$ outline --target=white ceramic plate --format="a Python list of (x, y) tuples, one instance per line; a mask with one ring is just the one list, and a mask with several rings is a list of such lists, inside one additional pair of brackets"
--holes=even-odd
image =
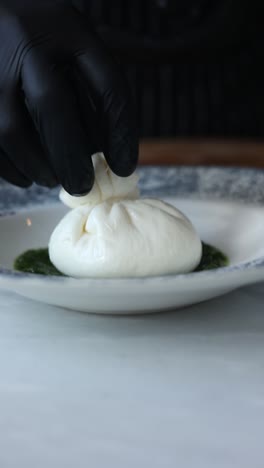
[(230, 266), (214, 270), (184, 275), (171, 275), (160, 277), (109, 279), (77, 279), (15, 273), (12, 268), (15, 257), (30, 248), (47, 247), (50, 233), (66, 211), (62, 205), (56, 202), (57, 192), (34, 187), (27, 191), (22, 191), (5, 184), (1, 184), (0, 191), (2, 214), (0, 220), (0, 287), (39, 301), (76, 310), (95, 313), (148, 313), (175, 308), (206, 300), (223, 294), (244, 285), (264, 280), (264, 175), (262, 171), (232, 169), (178, 168), (146, 168), (141, 170), (141, 187), (144, 195), (160, 197), (181, 209), (192, 221), (203, 240), (219, 248), (229, 256)]

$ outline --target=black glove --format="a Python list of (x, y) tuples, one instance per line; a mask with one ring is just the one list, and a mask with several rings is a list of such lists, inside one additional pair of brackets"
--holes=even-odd
[(119, 67), (109, 55), (100, 39), (94, 34), (86, 18), (71, 6), (64, 5), (53, 0), (49, 2), (37, 0), (0, 0), (0, 176), (17, 186), (27, 187), (33, 182), (50, 187), (60, 184), (71, 194), (80, 194), (89, 192), (93, 184), (94, 178), (91, 156), (95, 151), (103, 151), (110, 167), (117, 175), (128, 176), (134, 171), (137, 163), (138, 149), (137, 129), (130, 94), (125, 80)]

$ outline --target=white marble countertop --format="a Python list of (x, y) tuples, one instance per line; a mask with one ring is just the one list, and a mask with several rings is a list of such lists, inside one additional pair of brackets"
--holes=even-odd
[(7, 468), (147, 468), (263, 468), (264, 464), (264, 284), (238, 291), (219, 299), (172, 313), (137, 317), (112, 317), (94, 316), (63, 310), (32, 302), (4, 293), (0, 293), (0, 468)]

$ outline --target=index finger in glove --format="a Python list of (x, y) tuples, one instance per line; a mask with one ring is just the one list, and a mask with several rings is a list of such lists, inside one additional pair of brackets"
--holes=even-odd
[[(119, 176), (128, 176), (135, 170), (138, 158), (138, 133), (135, 108), (132, 98), (130, 90), (122, 71), (118, 64), (112, 59), (101, 40), (90, 32), (83, 18), (79, 25), (79, 44), (76, 44), (74, 53), (77, 70), (90, 93), (95, 104), (96, 110), (100, 112), (103, 137), (103, 143), (105, 156), (112, 170)], [(78, 13), (75, 15), (79, 18)]]
[(89, 130), (85, 131), (83, 125), (78, 107), (78, 103), (73, 90), (68, 82), (66, 77), (56, 70), (49, 62), (44, 60), (38, 54), (28, 54), (22, 70), (22, 82), (27, 104), (29, 111), (41, 138), (41, 140), (47, 150), (51, 163), (57, 178), (66, 191), (72, 194), (80, 194), (89, 192), (93, 186), (94, 178), (93, 166), (91, 160), (91, 156), (92, 152), (91, 143), (87, 135)]

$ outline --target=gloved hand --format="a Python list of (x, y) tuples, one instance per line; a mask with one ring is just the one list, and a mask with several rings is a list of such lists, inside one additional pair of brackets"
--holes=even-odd
[(94, 178), (91, 156), (95, 151), (103, 151), (110, 167), (118, 176), (129, 176), (137, 165), (138, 145), (136, 123), (128, 87), (118, 64), (111, 58), (102, 42), (93, 32), (86, 18), (71, 6), (63, 5), (60, 1), (24, 0), (0, 0), (0, 176), (17, 186), (27, 187), (33, 182), (50, 187), (60, 184), (71, 194), (81, 194), (89, 192), (93, 184)]

